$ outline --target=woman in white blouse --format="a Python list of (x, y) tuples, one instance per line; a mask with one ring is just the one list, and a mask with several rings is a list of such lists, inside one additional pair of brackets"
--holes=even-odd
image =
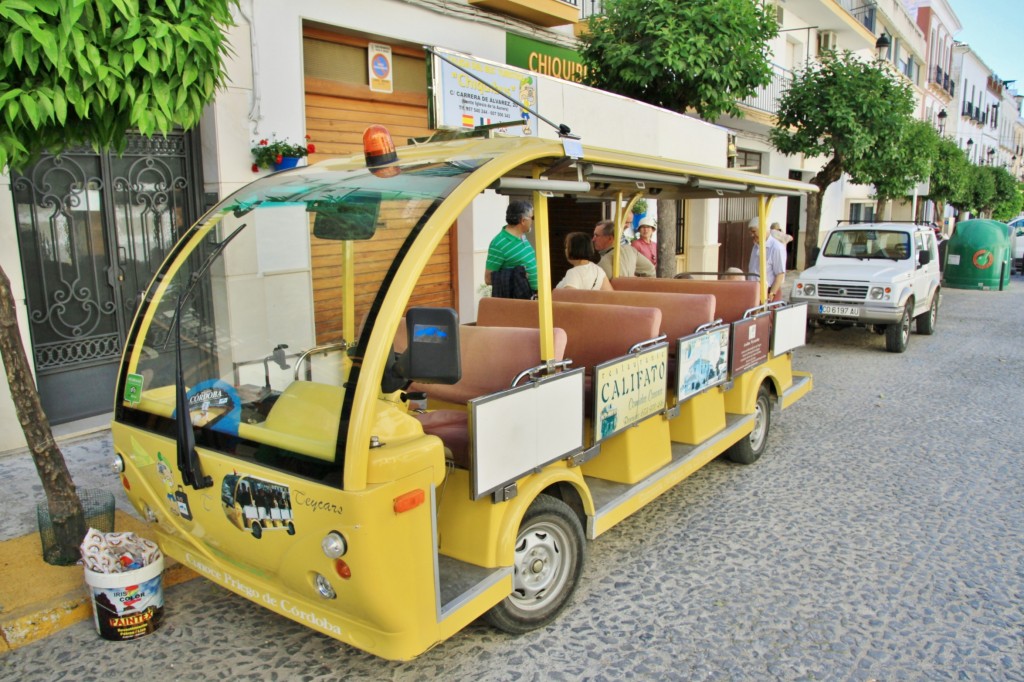
[(562, 280), (557, 284), (555, 288), (570, 288), (586, 290), (613, 290), (603, 269), (594, 263), (596, 253), (594, 249), (590, 235), (582, 232), (572, 232), (566, 236), (564, 245), (566, 258), (573, 267), (567, 272)]

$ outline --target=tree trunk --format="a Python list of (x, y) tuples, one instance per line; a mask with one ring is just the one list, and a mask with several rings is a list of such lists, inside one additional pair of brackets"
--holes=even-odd
[(9, 278), (0, 266), (0, 349), (14, 406), (46, 495), (58, 555), (52, 563), (74, 563), (80, 556), (79, 548), (86, 531), (83, 507), (76, 493), (76, 488), (62, 454), (53, 437), (50, 425), (42, 407), (22, 342), (17, 320), (16, 306)]
[(886, 198), (881, 198), (876, 201), (876, 206), (875, 221), (885, 221), (891, 219), (885, 214), (889, 207), (891, 200)]
[(823, 205), (823, 196), (828, 187), (842, 176), (842, 163), (834, 157), (809, 181), (819, 188), (819, 192), (809, 194), (807, 198), (807, 221), (804, 247), (806, 267), (812, 267), (816, 259), (816, 251), (818, 247), (819, 229)]
[(676, 258), (677, 246), (676, 242), (678, 218), (675, 201), (659, 201), (658, 205), (657, 238), (658, 247), (657, 251), (658, 255), (657, 277), (672, 278), (676, 273)]

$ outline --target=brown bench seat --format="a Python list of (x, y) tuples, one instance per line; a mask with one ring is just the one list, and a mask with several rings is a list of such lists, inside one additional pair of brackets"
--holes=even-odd
[[(567, 339), (564, 357), (573, 361), (573, 367), (585, 367), (588, 371), (598, 364), (626, 354), (634, 344), (659, 336), (663, 314), (658, 308), (588, 303), (552, 302), (553, 325), (566, 331)], [(477, 322), (489, 326), (539, 327), (538, 301), (492, 298), (488, 297), (480, 301)]]
[(689, 294), (637, 291), (616, 291), (584, 290), (565, 288), (552, 290), (553, 301), (567, 302), (606, 304), (658, 308), (662, 315), (660, 332), (666, 335), (670, 343), (670, 352), (675, 352), (675, 339), (691, 335), (699, 326), (714, 321), (716, 300), (714, 296), (709, 294)]
[[(461, 326), (459, 332), (462, 376), (459, 382), (449, 385), (412, 383), (408, 390), (426, 392), (431, 399), (464, 406), (471, 399), (509, 389), (514, 378), (521, 372), (541, 364), (539, 330), (504, 326), (479, 326)], [(469, 468), (468, 412), (464, 409), (439, 409), (416, 415), (426, 433), (440, 437), (448, 449), (456, 466)], [(566, 345), (566, 332), (556, 327), (553, 332), (555, 361), (562, 359)], [(399, 353), (406, 346), (404, 322), (399, 328), (395, 346)]]
[(696, 294), (709, 294), (715, 297), (715, 315), (728, 324), (741, 319), (746, 311), (759, 305), (759, 283), (751, 280), (738, 281), (724, 280), (667, 279), (655, 278), (624, 278), (618, 277), (610, 280), (615, 291), (637, 291)]

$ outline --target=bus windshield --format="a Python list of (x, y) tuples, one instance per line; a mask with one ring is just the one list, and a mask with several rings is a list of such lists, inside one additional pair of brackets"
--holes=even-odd
[(873, 229), (861, 229), (857, 230), (840, 230), (832, 232), (821, 254), (827, 257), (869, 259), (867, 258), (879, 258), (901, 260), (908, 258), (911, 252), (909, 234), (903, 231), (893, 231)]
[[(174, 432), (176, 354), (179, 338), (185, 387), (198, 445), (273, 464), (294, 459), (309, 466), (285, 464), (289, 470), (320, 476), (343, 458), (338, 456), (343, 386), (372, 326), (371, 317), (405, 253), (441, 201), (487, 159), (471, 159), (395, 166), (373, 171), (333, 162), (263, 178), (228, 198), (199, 224), (166, 263), (147, 294), (138, 320), (141, 343), (129, 349), (120, 414), (125, 421), (170, 434)], [(423, 284), (410, 303), (431, 305), (429, 283)], [(305, 414), (292, 414), (289, 404), (306, 405)], [(309, 413), (309, 404), (316, 404), (317, 415)]]

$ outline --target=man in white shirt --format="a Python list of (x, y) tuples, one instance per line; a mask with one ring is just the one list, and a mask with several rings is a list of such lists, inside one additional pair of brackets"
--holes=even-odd
[[(772, 302), (782, 300), (781, 290), (785, 280), (786, 264), (786, 250), (782, 243), (769, 235), (765, 241), (765, 251), (766, 270), (764, 279), (768, 284), (768, 295), (767, 302)], [(760, 263), (758, 241), (758, 227), (756, 219), (751, 221), (748, 231), (754, 243), (748, 268), (748, 272), (758, 275), (760, 271)]]

